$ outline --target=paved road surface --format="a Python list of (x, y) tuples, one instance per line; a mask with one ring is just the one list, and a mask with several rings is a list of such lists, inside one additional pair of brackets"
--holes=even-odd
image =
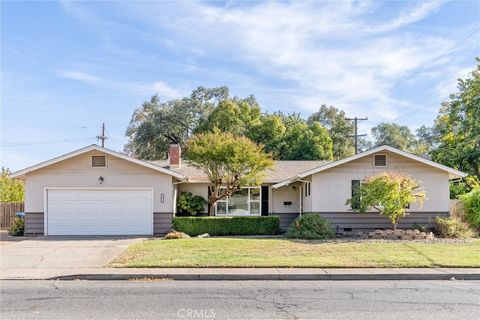
[(478, 319), (480, 312), (480, 281), (326, 281), (322, 282), (294, 281), (246, 281), (228, 282), (136, 281), (2, 281), (1, 285), (1, 319), (162, 319), (381, 319), (457, 319)]

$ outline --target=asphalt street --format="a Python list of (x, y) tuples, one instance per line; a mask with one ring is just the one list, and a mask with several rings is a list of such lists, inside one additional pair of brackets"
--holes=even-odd
[(478, 319), (480, 314), (480, 282), (475, 281), (222, 281), (129, 281), (0, 281), (1, 319), (183, 319), (402, 319)]

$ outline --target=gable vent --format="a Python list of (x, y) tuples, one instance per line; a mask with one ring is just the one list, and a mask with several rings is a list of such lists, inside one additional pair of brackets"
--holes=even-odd
[(106, 167), (106, 156), (92, 156), (92, 167)]
[(384, 154), (375, 154), (374, 157), (374, 165), (377, 167), (386, 167), (387, 165), (387, 156)]

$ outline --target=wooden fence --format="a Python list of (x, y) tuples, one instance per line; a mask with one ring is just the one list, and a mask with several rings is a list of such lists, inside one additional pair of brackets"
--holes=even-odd
[(463, 205), (461, 201), (457, 199), (451, 199), (450, 202), (450, 216), (454, 218), (462, 218), (464, 214), (464, 209)]
[(17, 212), (23, 212), (24, 210), (24, 203), (22, 202), (0, 202), (0, 229), (3, 230), (7, 230), (13, 225), (16, 211)]

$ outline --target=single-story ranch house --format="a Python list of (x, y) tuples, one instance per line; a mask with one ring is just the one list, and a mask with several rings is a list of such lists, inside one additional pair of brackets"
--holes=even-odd
[[(207, 199), (209, 182), (205, 174), (181, 159), (181, 152), (179, 145), (171, 145), (168, 161), (144, 161), (95, 145), (91, 145), (11, 174), (13, 178), (23, 179), (25, 183), (25, 234), (63, 235), (142, 235), (163, 234), (171, 229), (173, 217), (176, 211), (176, 197), (182, 192), (187, 191)], [(401, 220), (399, 227), (411, 227), (412, 223), (429, 224), (435, 216), (447, 216), (449, 212), (449, 180), (464, 177), (464, 173), (428, 160), (388, 146), (382, 146), (335, 162), (315, 161), (276, 161), (273, 169), (268, 171), (262, 185), (243, 188), (231, 197), (216, 204), (215, 215), (220, 216), (247, 215), (276, 215), (280, 217), (281, 227), (285, 228), (301, 213), (317, 212), (329, 219), (339, 232), (391, 227), (389, 221), (377, 213), (354, 213), (345, 201), (352, 196), (352, 191), (364, 177), (386, 171), (407, 172), (421, 183), (427, 194), (427, 199), (421, 208), (414, 205), (410, 206), (408, 216)]]

